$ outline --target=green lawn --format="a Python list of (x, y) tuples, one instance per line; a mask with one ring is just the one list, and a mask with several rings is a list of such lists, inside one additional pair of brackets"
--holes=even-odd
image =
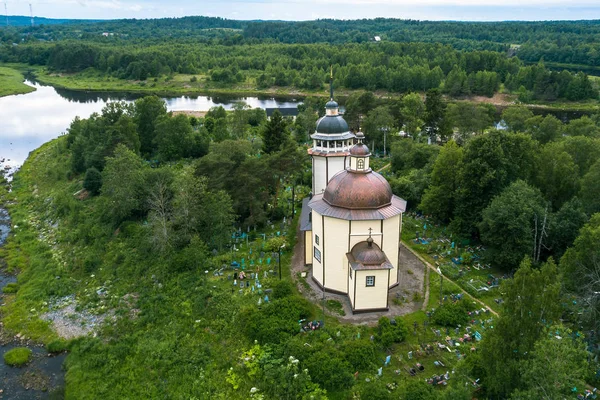
[(24, 79), (22, 73), (10, 67), (0, 66), (0, 97), (11, 95), (19, 94), (23, 94), (35, 91), (36, 89), (23, 83)]

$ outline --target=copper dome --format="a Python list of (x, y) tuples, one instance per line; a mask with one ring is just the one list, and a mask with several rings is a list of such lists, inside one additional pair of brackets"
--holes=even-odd
[(351, 253), (353, 257), (353, 261), (361, 264), (365, 266), (372, 265), (380, 265), (389, 262), (384, 252), (380, 248), (377, 244), (373, 243), (371, 238), (371, 243), (368, 241), (359, 242), (352, 248)]
[(370, 155), (370, 151), (368, 147), (365, 144), (361, 143), (357, 143), (357, 144), (353, 146), (350, 150), (350, 154), (356, 156), (366, 156)]
[(323, 195), (323, 200), (331, 206), (349, 209), (377, 209), (391, 204), (393, 194), (390, 185), (384, 177), (375, 172), (361, 173), (345, 171), (341, 171), (330, 180)]

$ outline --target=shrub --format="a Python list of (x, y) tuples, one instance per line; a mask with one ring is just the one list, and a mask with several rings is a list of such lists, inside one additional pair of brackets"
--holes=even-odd
[(448, 327), (455, 327), (459, 325), (465, 325), (469, 321), (469, 317), (468, 313), (470, 310), (468, 303), (464, 301), (460, 301), (455, 303), (446, 303), (437, 308), (433, 314), (432, 321), (436, 324)]
[(328, 391), (337, 391), (347, 389), (351, 387), (354, 381), (353, 375), (350, 371), (350, 365), (344, 360), (339, 352), (330, 351), (324, 352), (317, 352), (310, 356), (304, 364), (308, 369), (309, 373), (315, 382), (319, 384)]
[(298, 321), (301, 319), (308, 319), (311, 314), (311, 304), (304, 298), (297, 296), (291, 296), (281, 299), (272, 301), (263, 305), (261, 310), (254, 307), (243, 310), (240, 316), (242, 326), (246, 335), (252, 340), (257, 340), (260, 344), (273, 343), (280, 343), (299, 332), (299, 326)]
[(49, 343), (46, 347), (48, 352), (51, 353), (60, 353), (65, 351), (68, 350), (68, 342), (64, 340), (60, 339), (59, 339)]
[(286, 280), (278, 280), (273, 283), (272, 287), (273, 291), (273, 299), (280, 299), (294, 295), (293, 294), (293, 288), (292, 283)]
[(377, 332), (375, 336), (377, 341), (384, 347), (389, 347), (393, 343), (397, 343), (402, 342), (405, 338), (408, 331), (403, 321), (404, 320), (396, 320), (395, 324), (392, 324), (389, 318), (385, 317), (381, 317), (378, 323)]
[(7, 365), (14, 366), (22, 366), (29, 362), (32, 354), (32, 350), (28, 348), (22, 347), (18, 347), (7, 351), (4, 355), (4, 361)]
[(17, 283), (12, 282), (7, 284), (6, 285), (3, 289), (3, 293), (8, 294), (16, 293), (18, 291), (19, 287)]
[(98, 195), (102, 186), (102, 175), (96, 168), (92, 167), (88, 168), (85, 174), (83, 185), (83, 187), (87, 190), (93, 195)]

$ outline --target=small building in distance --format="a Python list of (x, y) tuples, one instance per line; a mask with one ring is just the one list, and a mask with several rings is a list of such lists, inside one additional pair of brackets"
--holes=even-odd
[(284, 118), (290, 118), (294, 121), (299, 112), (297, 107), (283, 107), (281, 108), (265, 108), (266, 116), (267, 114), (267, 118), (269, 121), (272, 115), (275, 110), (279, 110), (280, 112)]

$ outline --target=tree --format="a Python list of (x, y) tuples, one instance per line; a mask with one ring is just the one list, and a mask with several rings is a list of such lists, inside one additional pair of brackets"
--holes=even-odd
[(511, 132), (526, 132), (526, 121), (533, 117), (533, 114), (527, 107), (518, 105), (520, 106), (510, 106), (502, 112), (502, 118)]
[(172, 161), (176, 161), (187, 156), (189, 151), (193, 147), (192, 128), (187, 117), (183, 113), (173, 117), (169, 116), (164, 117), (156, 123), (156, 132), (155, 141), (157, 149), (158, 157), (162, 162)]
[(456, 202), (455, 217), (452, 222), (454, 229), (467, 234), (473, 233), (481, 217), (481, 213), (488, 205), (492, 198), (499, 194), (509, 185), (518, 179), (530, 182), (534, 169), (534, 164), (536, 149), (536, 144), (529, 136), (521, 134), (512, 134), (501, 131), (494, 131), (471, 139), (464, 148), (463, 165), (460, 175), (460, 182)]
[(424, 117), (425, 129), (432, 143), (436, 142), (439, 135), (443, 140), (444, 139), (451, 134), (451, 130), (448, 129), (449, 125), (446, 120), (446, 105), (442, 98), (441, 92), (437, 88), (428, 90), (426, 94), (425, 105), (425, 115)]
[(580, 230), (579, 234), (572, 247), (568, 248), (560, 262), (561, 271), (565, 274), (565, 285), (568, 291), (577, 297), (578, 303), (583, 309), (582, 319), (585, 323), (587, 328), (597, 331), (600, 327), (600, 249), (598, 245), (600, 242), (600, 214), (595, 214), (585, 226)]
[(415, 93), (409, 93), (402, 98), (401, 103), (401, 109), (400, 109), (406, 132), (410, 134), (415, 139), (417, 138), (424, 123), (425, 113), (425, 105), (419, 94)]
[(102, 186), (102, 175), (96, 168), (92, 167), (88, 169), (87, 168), (83, 183), (83, 187), (87, 190), (93, 195), (99, 194)]
[(587, 360), (588, 356), (586, 345), (580, 337), (576, 337), (571, 330), (561, 325), (555, 325), (546, 329), (544, 333), (536, 343), (528, 359), (521, 366), (522, 386), (510, 397), (514, 400), (550, 400), (562, 398), (570, 398), (574, 396), (573, 389), (577, 388), (581, 390), (586, 386), (585, 376), (587, 371)]
[(575, 195), (579, 189), (579, 174), (578, 169), (570, 154), (563, 150), (560, 144), (550, 143), (543, 147), (541, 152), (536, 156), (536, 175), (535, 179), (536, 185), (542, 192), (547, 200), (550, 202), (555, 210), (559, 209), (563, 204)]
[(265, 153), (269, 154), (280, 150), (282, 146), (288, 138), (287, 126), (286, 122), (283, 118), (281, 113), (279, 110), (275, 110), (272, 115), (271, 118), (264, 126), (262, 134), (263, 138), (263, 149)]
[(232, 202), (228, 194), (220, 190), (209, 189), (208, 180), (204, 177), (199, 177), (195, 175), (192, 168), (185, 168), (177, 177), (175, 184), (176, 189), (174, 194), (173, 205), (174, 223), (179, 235), (179, 242), (183, 245), (187, 245), (196, 235), (212, 248), (222, 249), (230, 237), (230, 231), (234, 218)]
[[(369, 111), (363, 123), (363, 129), (366, 137), (374, 143), (372, 150), (375, 152), (377, 147), (383, 148), (384, 140), (383, 136), (386, 132), (389, 133), (394, 124), (394, 122), (389, 110), (386, 106), (380, 106), (370, 111)], [(385, 144), (389, 147), (389, 142)]]
[(463, 163), (463, 149), (457, 145), (454, 141), (450, 141), (443, 146), (433, 166), (431, 177), (431, 185), (425, 190), (419, 207), (424, 213), (432, 215), (436, 220), (447, 222), (452, 218), (456, 205), (456, 196), (460, 181), (460, 173)]
[(591, 138), (600, 138), (600, 129), (591, 118), (587, 116), (583, 116), (582, 118), (576, 119), (571, 120), (565, 128), (565, 133), (571, 136), (583, 136)]
[(172, 207), (173, 191), (171, 186), (173, 179), (172, 172), (164, 168), (158, 169), (151, 169), (147, 172), (146, 177), (148, 192), (148, 225), (150, 229), (150, 241), (152, 248), (156, 250), (160, 253), (167, 251), (172, 245)]
[(485, 375), (482, 380), (487, 394), (493, 398), (507, 398), (516, 389), (523, 386), (522, 366), (525, 361), (529, 359), (536, 343), (542, 335), (547, 324), (557, 322), (561, 314), (560, 299), (560, 277), (554, 262), (551, 258), (538, 269), (531, 268), (531, 260), (525, 258), (512, 279), (504, 280), (500, 288), (504, 299), (504, 310), (494, 325), (494, 329), (488, 330), (481, 347), (482, 364)]
[(565, 252), (567, 248), (573, 244), (580, 230), (587, 221), (588, 218), (584, 210), (582, 202), (576, 197), (564, 203), (560, 209), (553, 215), (550, 221), (550, 228), (548, 236), (548, 246), (552, 254), (555, 258), (560, 259)]
[(460, 135), (460, 141), (463, 142), (476, 133), (482, 133), (491, 126), (493, 121), (490, 110), (486, 107), (480, 104), (476, 105), (468, 102), (459, 102), (448, 105), (447, 116), (452, 126), (457, 128)]
[(542, 144), (545, 144), (559, 139), (563, 131), (563, 123), (553, 115), (550, 114), (545, 117), (537, 116), (531, 118), (526, 121), (527, 131), (530, 132), (533, 138)]
[(600, 211), (600, 160), (598, 160), (589, 170), (582, 179), (580, 197), (588, 214), (591, 215)]
[(154, 153), (154, 140), (156, 132), (156, 122), (166, 116), (167, 112), (165, 101), (156, 96), (147, 96), (135, 101), (133, 114), (140, 140), (140, 152), (144, 157), (148, 157)]
[(140, 211), (143, 207), (144, 203), (144, 165), (142, 159), (131, 150), (123, 145), (118, 145), (114, 152), (114, 156), (106, 158), (106, 165), (102, 175), (103, 184), (101, 191), (102, 195), (106, 200), (105, 206), (106, 210), (105, 215), (111, 216), (113, 221), (116, 225), (133, 215), (136, 211)]
[(233, 136), (236, 139), (242, 139), (246, 137), (246, 133), (248, 129), (248, 111), (249, 107), (245, 102), (241, 101), (239, 102), (235, 102), (232, 108), (234, 112), (230, 113), (231, 119), (230, 117), (231, 123), (230, 124)]
[(482, 212), (482, 221), (479, 226), (483, 243), (490, 247), (493, 263), (506, 270), (510, 270), (516, 267), (526, 254), (537, 255), (537, 240), (535, 233), (543, 237), (542, 227), (544, 219), (547, 215), (546, 204), (538, 189), (531, 187), (525, 181), (517, 180), (491, 201), (490, 205)]

